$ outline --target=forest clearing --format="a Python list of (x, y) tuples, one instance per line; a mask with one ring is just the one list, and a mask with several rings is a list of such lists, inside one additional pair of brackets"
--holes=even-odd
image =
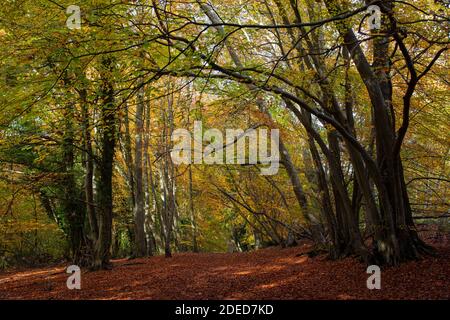
[(344, 300), (449, 299), (450, 167), (450, 3), (445, 0), (3, 0), (0, 9), (0, 299), (213, 299)]

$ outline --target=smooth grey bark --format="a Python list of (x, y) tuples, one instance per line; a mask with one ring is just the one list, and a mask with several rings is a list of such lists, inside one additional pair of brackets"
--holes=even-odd
[(192, 172), (192, 168), (190, 165), (188, 169), (189, 179), (189, 206), (191, 222), (192, 231), (192, 235), (193, 251), (195, 252), (199, 252), (199, 248), (197, 238), (197, 226), (195, 208), (193, 196), (193, 185)]
[(129, 107), (126, 102), (124, 105), (124, 125), (125, 133), (119, 136), (121, 140), (123, 140), (123, 152), (125, 159), (125, 163), (127, 170), (127, 181), (130, 191), (130, 198), (133, 209), (135, 205), (135, 183), (134, 174), (133, 161), (131, 141), (130, 125), (129, 112)]
[[(155, 236), (155, 230), (156, 228), (153, 214), (155, 210), (152, 210), (152, 204), (158, 199), (153, 199), (156, 195), (153, 194), (154, 189), (153, 182), (150, 171), (151, 171), (150, 152), (149, 148), (151, 127), (150, 129), (150, 120), (151, 116), (150, 111), (150, 103), (146, 104), (145, 112), (144, 147), (143, 151), (144, 153), (143, 158), (144, 176), (145, 210), (145, 230), (147, 242), (147, 254), (151, 256), (158, 251), (157, 242)], [(156, 212), (159, 214), (159, 211)]]
[[(162, 107), (161, 112), (161, 118), (163, 125), (163, 129), (161, 133), (162, 151), (162, 160), (160, 166), (160, 182), (161, 192), (163, 196), (163, 201), (161, 210), (164, 235), (164, 249), (166, 258), (172, 257), (171, 243), (174, 238), (174, 233), (173, 235), (175, 221), (173, 220), (177, 217), (176, 210), (175, 188), (174, 167), (170, 154), (170, 150), (172, 149), (172, 143), (170, 139), (173, 129), (173, 94), (169, 92), (167, 103), (167, 113)], [(169, 84), (168, 91), (170, 92), (171, 89)]]
[(134, 243), (134, 257), (142, 257), (147, 255), (147, 245), (145, 231), (145, 210), (144, 206), (145, 204), (143, 184), (143, 157), (142, 153), (144, 124), (143, 120), (144, 106), (144, 86), (137, 92), (137, 101), (135, 119), (135, 152), (134, 161), (135, 197), (133, 213), (134, 213), (134, 230), (135, 234)]

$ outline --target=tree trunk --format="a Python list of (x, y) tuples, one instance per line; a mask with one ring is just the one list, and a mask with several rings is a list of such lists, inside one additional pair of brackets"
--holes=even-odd
[(83, 135), (84, 145), (85, 161), (84, 165), (85, 169), (84, 188), (85, 194), (86, 206), (90, 232), (89, 239), (93, 244), (98, 237), (98, 226), (95, 209), (94, 196), (93, 182), (94, 172), (94, 164), (92, 143), (90, 123), (89, 119), (90, 117), (86, 99), (87, 91), (83, 89), (80, 93), (81, 104), (83, 124)]
[(142, 147), (143, 134), (144, 124), (143, 120), (144, 104), (144, 88), (141, 88), (138, 92), (135, 121), (136, 125), (135, 130), (136, 130), (135, 139), (135, 158), (134, 156), (135, 163), (134, 167), (135, 173), (134, 175), (135, 179), (135, 189), (134, 214), (134, 221), (135, 239), (134, 248), (135, 246), (134, 255), (136, 257), (142, 257), (147, 255), (147, 247), (145, 231), (145, 217), (144, 202), (143, 177), (143, 170)]
[[(150, 257), (158, 251), (155, 235), (155, 231), (156, 227), (153, 215), (155, 211), (159, 214), (159, 210), (156, 209), (156, 195), (154, 192), (153, 180), (151, 171), (151, 167), (149, 147), (149, 141), (151, 129), (150, 126), (150, 104), (147, 102), (145, 112), (145, 119), (144, 152), (144, 165), (143, 163), (145, 176), (144, 179), (145, 201), (145, 230), (147, 242), (147, 253)], [(152, 210), (152, 197), (155, 202), (154, 208)]]
[(197, 239), (197, 230), (196, 217), (194, 204), (193, 193), (192, 169), (192, 166), (189, 166), (189, 173), (188, 171), (189, 177), (189, 205), (191, 218), (192, 236), (192, 241), (193, 251), (195, 252), (199, 252), (198, 244)]
[(78, 199), (79, 193), (74, 174), (75, 155), (74, 150), (74, 126), (73, 122), (74, 116), (74, 108), (72, 105), (68, 105), (65, 110), (64, 120), (65, 122), (65, 128), (62, 147), (63, 151), (63, 179), (62, 188), (64, 193), (62, 203), (63, 209), (67, 222), (69, 240), (71, 248), (72, 260), (74, 264), (84, 265), (82, 254), (82, 250), (84, 242), (84, 234), (83, 230), (84, 224), (84, 211), (82, 206)]
[(100, 143), (100, 158), (98, 167), (97, 188), (97, 217), (99, 234), (94, 249), (94, 259), (92, 267), (94, 269), (110, 268), (110, 252), (112, 237), (113, 200), (112, 195), (112, 181), (113, 171), (114, 153), (116, 138), (116, 121), (114, 101), (114, 91), (112, 83), (109, 81), (113, 67), (112, 59), (108, 58), (102, 61), (103, 72), (102, 77), (102, 94), (104, 98), (100, 111), (100, 126), (98, 130)]
[[(375, 61), (374, 66), (378, 68), (374, 71), (368, 62), (353, 31), (344, 21), (336, 22), (338, 30), (343, 38), (347, 51), (351, 53), (351, 57), (366, 88), (372, 104), (376, 139), (377, 167), (367, 166), (368, 171), (376, 186), (380, 204), (381, 222), (379, 235), (374, 242), (374, 257), (377, 263), (395, 265), (402, 261), (417, 258), (420, 254), (429, 252), (429, 248), (418, 238), (408, 211), (409, 202), (408, 195), (404, 187), (403, 170), (400, 156), (394, 152), (396, 143), (391, 110), (389, 104), (392, 99), (389, 81), (382, 67), (386, 65), (388, 42), (384, 39), (378, 39), (375, 43), (375, 51), (380, 50), (375, 55)], [(332, 0), (325, 3), (330, 14), (335, 15), (342, 11), (337, 2)], [(405, 222), (409, 219), (411, 223)], [(385, 22), (382, 27), (386, 27)]]

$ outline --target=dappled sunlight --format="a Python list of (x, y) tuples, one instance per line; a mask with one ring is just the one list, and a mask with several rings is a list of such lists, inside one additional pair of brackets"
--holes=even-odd
[[(82, 283), (81, 290), (67, 290), (66, 285), (67, 276), (62, 268), (30, 270), (8, 275), (8, 281), (0, 285), (0, 297), (7, 299), (109, 299), (117, 300), (140, 299), (343, 299), (371, 299), (384, 296), (392, 299), (410, 297), (444, 297), (448, 291), (450, 263), (450, 247), (440, 252), (440, 257), (409, 263), (383, 272), (384, 286), (380, 292), (369, 292), (366, 287), (366, 273), (360, 263), (353, 259), (347, 259), (337, 262), (333, 262), (302, 256), (297, 258), (298, 248), (282, 250), (260, 250), (251, 255), (238, 255), (232, 260), (229, 254), (211, 256), (207, 254), (196, 255), (192, 254), (176, 255), (176, 263), (169, 259), (162, 259), (158, 265), (147, 259), (142, 263), (127, 266), (121, 265), (115, 266), (112, 270), (82, 273)], [(429, 289), (432, 282), (433, 288)]]
[(254, 273), (254, 271), (242, 271), (233, 273), (235, 275), (240, 275), (240, 276), (244, 275), (248, 275)]
[(4, 279), (0, 278), (0, 284), (5, 283), (12, 281), (16, 281), (28, 278), (32, 278), (37, 276), (46, 275), (48, 276), (46, 277), (54, 277), (64, 272), (65, 268), (52, 268), (54, 269), (38, 270), (32, 270), (20, 272), (19, 273), (7, 276)]
[(266, 284), (258, 286), (259, 287), (257, 288), (268, 289), (272, 288), (276, 286), (280, 286), (281, 284), (276, 282), (274, 283)]
[(305, 263), (310, 259), (306, 256), (300, 256), (302, 257), (294, 258), (290, 257), (279, 259), (276, 261), (281, 265), (290, 265), (301, 264)]

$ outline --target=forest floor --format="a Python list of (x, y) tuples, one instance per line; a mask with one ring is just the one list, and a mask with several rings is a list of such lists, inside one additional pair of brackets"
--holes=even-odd
[(447, 240), (436, 247), (440, 255), (417, 261), (405, 263), (398, 267), (384, 269), (381, 273), (381, 290), (369, 290), (366, 286), (367, 279), (370, 275), (366, 273), (366, 266), (351, 258), (337, 261), (327, 260), (325, 255), (311, 258), (304, 254), (309, 249), (308, 245), (284, 249), (278, 248), (271, 248), (245, 253), (177, 253), (170, 260), (160, 256), (131, 260), (113, 260), (113, 270), (92, 272), (82, 270), (82, 279), (81, 290), (67, 290), (66, 281), (69, 275), (65, 273), (65, 266), (11, 271), (0, 273), (0, 299), (450, 299), (450, 246)]

